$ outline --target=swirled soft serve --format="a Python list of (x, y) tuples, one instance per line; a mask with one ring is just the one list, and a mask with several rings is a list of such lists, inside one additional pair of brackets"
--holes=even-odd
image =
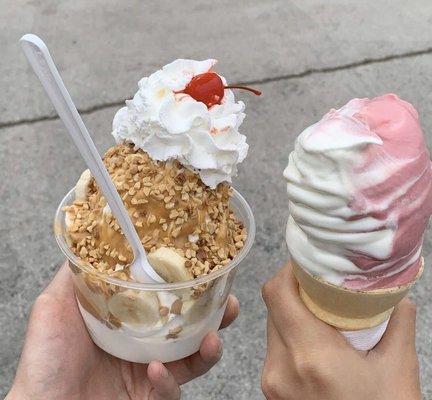
[(400, 99), (395, 94), (388, 94), (372, 99), (354, 99), (338, 110), (332, 110), (319, 121), (302, 132), (299, 136), (284, 173), (288, 186), (290, 216), (287, 225), (287, 244), (294, 260), (313, 275), (318, 276), (329, 282), (350, 288), (367, 289), (394, 287), (413, 281), (420, 268), (423, 237), (432, 209), (432, 179), (431, 162), (416, 111), (412, 105)]

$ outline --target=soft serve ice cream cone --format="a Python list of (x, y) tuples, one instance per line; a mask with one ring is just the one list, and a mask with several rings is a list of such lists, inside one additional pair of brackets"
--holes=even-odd
[(423, 237), (432, 209), (432, 174), (430, 158), (418, 120), (418, 115), (413, 106), (392, 94), (370, 99), (354, 99), (338, 110), (331, 110), (322, 120), (303, 131), (298, 138), (284, 175), (288, 182), (288, 190), (290, 215), (287, 226), (286, 239), (292, 259), (293, 270), (300, 284), (300, 294), (307, 307), (319, 318), (343, 331), (356, 348), (366, 349), (373, 347), (381, 338), (393, 308), (407, 293), (412, 285), (422, 273), (423, 263), (421, 252)]
[(112, 354), (131, 361), (148, 362), (152, 359), (171, 361), (187, 356), (198, 350), (199, 345), (206, 332), (217, 329), (221, 321), (234, 275), (234, 267), (245, 254), (253, 241), (252, 217), (247, 204), (229, 185), (237, 172), (237, 165), (245, 159), (248, 149), (246, 138), (238, 130), (244, 118), (244, 103), (236, 101), (224, 78), (211, 71), (216, 61), (177, 60), (139, 82), (139, 90), (114, 117), (112, 133), (117, 143), (107, 151), (103, 159), (109, 173), (128, 211), (152, 266), (167, 284), (140, 284), (129, 268), (133, 253), (94, 179), (88, 171), (84, 171), (58, 214), (59, 226), (57, 236), (60, 246), (71, 262), (79, 306), (93, 340), (102, 348)]

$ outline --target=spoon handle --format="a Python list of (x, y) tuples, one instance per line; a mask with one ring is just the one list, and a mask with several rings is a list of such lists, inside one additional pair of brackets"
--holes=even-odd
[[(28, 60), (50, 99), (58, 114), (65, 125), (69, 134), (80, 152), (97, 183), (104, 195), (115, 217), (133, 250), (135, 259), (139, 258), (149, 265), (146, 255), (134, 226), (120, 197), (84, 124), (62, 80), (45, 44), (38, 36), (31, 34), (26, 34), (20, 40), (21, 45)], [(151, 267), (145, 269), (148, 283), (161, 280)]]

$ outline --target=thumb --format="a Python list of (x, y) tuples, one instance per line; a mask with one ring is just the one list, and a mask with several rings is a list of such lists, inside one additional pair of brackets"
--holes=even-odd
[(396, 307), (391, 317), (386, 331), (383, 337), (373, 351), (384, 353), (396, 354), (401, 352), (401, 350), (406, 351), (415, 351), (415, 341), (416, 307), (414, 303), (408, 298), (404, 298)]
[(152, 361), (149, 365), (147, 369), (147, 375), (152, 387), (149, 397), (149, 399), (154, 400), (180, 400), (180, 388), (171, 372), (159, 361)]
[(61, 299), (65, 298), (70, 299), (74, 299), (74, 292), (72, 278), (72, 273), (70, 269), (67, 260), (61, 266), (56, 274), (50, 283), (47, 287), (43, 292), (43, 294), (48, 294), (55, 298)]

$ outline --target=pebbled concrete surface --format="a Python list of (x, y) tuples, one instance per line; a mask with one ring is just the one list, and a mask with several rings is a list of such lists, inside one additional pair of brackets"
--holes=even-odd
[(0, 64), (0, 124), (55, 115), (25, 61), (17, 41), (25, 33), (32, 32), (41, 35), (49, 46), (64, 79), (80, 109), (91, 109), (98, 105), (122, 101), (134, 93), (138, 79), (175, 58), (216, 58), (221, 61), (218, 70), (234, 82), (254, 81), (301, 73), (313, 69), (326, 68), (430, 49), (432, 6), (429, 0), (416, 0), (415, 6), (404, 0), (380, 1), (357, 1), (277, 0), (258, 2), (252, 0), (228, 1), (203, 1), (185, 0), (176, 4), (169, 0), (154, 1), (78, 0), (73, 2), (53, 0), (0, 0), (0, 16), (2, 60)]
[[(153, 41), (150, 58), (141, 55), (139, 35), (129, 42), (124, 39), (135, 31), (138, 19), (128, 6), (119, 10), (108, 1), (103, 12), (99, 1), (92, 2), (88, 11), (94, 18), (86, 24), (84, 3), (76, 2), (73, 7), (62, 2), (17, 2), (15, 7), (4, 7), (0, 0), (0, 20), (12, 21), (0, 40), (19, 37), (21, 27), (36, 26), (52, 44), (54, 57), (59, 60), (66, 83), (81, 107), (95, 107), (130, 95), (143, 71), (149, 72), (177, 55), (199, 57), (203, 49), (220, 59), (223, 72), (232, 80), (259, 80), (288, 75), (307, 69), (320, 69), (363, 60), (416, 51), (428, 46), (427, 24), (432, 14), (432, 6), (420, 0), (415, 8), (398, 1), (383, 18), (384, 10), (371, 1), (359, 2), (266, 2), (260, 5), (244, 2), (229, 3), (230, 14), (223, 23), (226, 31), (218, 38), (206, 31), (198, 38), (193, 26), (209, 11), (216, 18), (221, 16), (220, 4), (208, 3), (205, 8), (186, 1), (184, 8), (168, 13), (168, 3), (146, 3), (154, 18), (149, 42)], [(183, 387), (184, 399), (261, 399), (259, 380), (265, 349), (265, 310), (260, 297), (260, 287), (287, 258), (283, 234), (287, 211), (285, 185), (281, 176), (296, 135), (332, 107), (341, 105), (353, 97), (363, 97), (394, 91), (417, 106), (430, 146), (432, 142), (432, 106), (431, 81), (432, 55), (425, 54), (334, 71), (312, 73), (302, 77), (289, 77), (258, 85), (265, 94), (260, 98), (241, 95), (247, 104), (247, 116), (243, 128), (252, 147), (235, 185), (246, 197), (255, 212), (257, 223), (256, 243), (236, 282), (234, 290), (242, 303), (242, 313), (237, 322), (224, 332), (225, 353), (221, 362), (207, 375)], [(2, 328), (0, 340), (0, 394), (6, 394), (13, 377), (25, 330), (26, 319), (32, 302), (53, 275), (61, 256), (52, 234), (52, 220), (55, 209), (62, 196), (76, 181), (84, 165), (59, 120), (28, 123), (0, 129), (0, 274), (0, 324)], [(0, 122), (50, 115), (51, 111), (34, 77), (9, 44), (5, 48), (5, 62), (0, 63), (0, 87), (4, 95), (0, 99)], [(432, 399), (432, 297), (432, 274), (429, 268), (413, 292), (418, 306), (418, 350), (421, 362), (423, 391), (426, 399)], [(117, 107), (107, 107), (87, 114), (84, 118), (101, 152), (111, 144), (110, 129), (112, 117)], [(426, 265), (430, 266), (432, 259), (432, 232), (428, 231), (425, 245)], [(156, 32), (166, 33), (166, 47), (158, 49)], [(60, 39), (78, 41), (79, 46), (62, 49)], [(127, 17), (135, 23), (118, 26), (112, 23)], [(177, 25), (175, 32), (165, 32), (166, 20)], [(27, 85), (25, 94), (13, 88), (15, 83)], [(179, 24), (188, 14), (192, 22), (187, 27)], [(239, 15), (257, 15), (255, 20), (240, 19)], [(262, 33), (261, 42), (254, 27), (256, 20)], [(18, 10), (19, 3), (26, 3), (30, 8), (26, 11)], [(88, 63), (85, 67), (74, 65), (80, 58)], [(255, 41), (244, 43), (249, 32)], [(379, 41), (373, 39), (384, 32), (386, 37)], [(53, 19), (60, 14), (64, 17), (63, 23)], [(67, 21), (76, 20), (77, 26), (67, 26)], [(93, 28), (96, 36), (90, 39), (89, 33)], [(8, 95), (13, 104), (4, 102)], [(120, 42), (122, 54), (118, 56)]]

